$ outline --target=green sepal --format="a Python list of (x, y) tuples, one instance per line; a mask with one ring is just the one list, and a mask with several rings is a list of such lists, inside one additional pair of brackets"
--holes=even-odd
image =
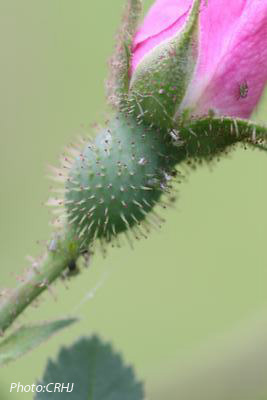
[(107, 86), (108, 90), (108, 98), (110, 103), (119, 109), (124, 108), (129, 88), (129, 72), (132, 54), (132, 43), (142, 9), (141, 4), (141, 0), (127, 0), (127, 2), (123, 16), (122, 22), (116, 40), (117, 44), (113, 55), (110, 61), (110, 75)]
[(183, 99), (195, 68), (198, 56), (198, 25), (200, 4), (200, 0), (195, 0), (184, 28), (175, 36), (161, 43), (145, 56), (139, 64), (134, 72), (130, 82), (129, 101), (129, 112), (134, 113), (137, 118), (150, 125), (158, 126), (168, 128), (173, 126), (175, 115), (178, 108)]
[(192, 158), (209, 160), (228, 149), (232, 145), (239, 142), (245, 143), (261, 149), (265, 149), (267, 136), (267, 127), (253, 122), (249, 120), (245, 120), (237, 118), (225, 117), (216, 117), (211, 116), (198, 119), (196, 119), (179, 126), (171, 132), (173, 143), (177, 145), (177, 152), (184, 152), (184, 159)]

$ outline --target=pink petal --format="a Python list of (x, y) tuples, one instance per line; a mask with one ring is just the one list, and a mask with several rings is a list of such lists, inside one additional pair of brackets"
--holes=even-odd
[[(215, 109), (219, 114), (244, 117), (248, 117), (257, 103), (261, 95), (267, 79), (267, 0), (202, 0), (202, 7), (200, 15), (200, 48), (198, 62), (194, 76), (180, 109), (195, 107), (195, 112), (200, 115), (206, 113), (210, 109)], [(145, 19), (135, 38), (132, 68), (132, 73), (142, 58), (156, 46), (164, 40), (176, 34), (182, 27), (194, 0), (156, 0)]]
[[(134, 51), (132, 70), (134, 70), (142, 58), (147, 53), (164, 40), (176, 34), (182, 28), (192, 4), (193, 0), (156, 0), (145, 18), (143, 23), (136, 35), (134, 43)], [(201, 35), (202, 53), (205, 57), (201, 61), (202, 68), (208, 73), (210, 68), (218, 58), (227, 42), (227, 36), (240, 16), (246, 4), (250, 0), (202, 0), (201, 23)]]
[(143, 24), (135, 36), (133, 52), (132, 69), (132, 73), (136, 67), (144, 56), (147, 53), (164, 40), (174, 35), (179, 31), (183, 24), (192, 4), (192, 0), (157, 0), (151, 8), (144, 20)]
[(232, 39), (236, 27), (248, 2), (254, 0), (202, 0), (203, 7), (201, 11), (200, 22), (201, 29), (200, 32), (200, 56), (198, 68), (198, 74), (209, 79), (211, 74), (212, 74), (220, 61), (223, 54), (227, 51), (229, 43)]
[[(214, 34), (208, 36), (207, 29), (207, 25), (203, 25), (203, 30), (201, 54), (200, 62), (190, 89), (189, 90), (184, 104), (197, 101), (196, 112), (198, 114), (206, 113), (209, 109), (215, 109), (219, 114), (247, 118), (251, 113), (258, 102), (267, 80), (267, 0), (251, 0), (249, 1), (243, 1), (243, 7), (238, 12), (242, 11), (242, 15), (237, 18), (230, 31), (224, 33), (223, 37), (224, 43), (218, 36), (214, 44), (213, 40)], [(247, 85), (247, 95), (242, 97), (240, 88)], [(207, 14), (206, 18), (203, 11), (203, 23), (209, 19)], [(215, 45), (215, 49), (211, 48), (211, 44)], [(215, 28), (210, 31), (217, 33)], [(214, 14), (212, 20), (210, 16), (210, 21), (214, 21)], [(224, 0), (216, 0), (218, 3)]]

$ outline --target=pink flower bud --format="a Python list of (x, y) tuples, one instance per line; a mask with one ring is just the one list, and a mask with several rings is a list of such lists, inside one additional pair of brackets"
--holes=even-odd
[[(189, 108), (194, 115), (205, 115), (211, 110), (220, 115), (241, 117), (245, 118), (249, 117), (261, 97), (267, 78), (267, 0), (202, 0), (200, 16), (199, 50), (197, 64), (192, 78), (187, 89), (185, 96), (179, 108), (180, 112)], [(133, 50), (132, 75), (143, 58), (153, 49), (161, 43), (177, 34), (183, 27), (192, 6), (192, 0), (156, 0), (135, 37)]]

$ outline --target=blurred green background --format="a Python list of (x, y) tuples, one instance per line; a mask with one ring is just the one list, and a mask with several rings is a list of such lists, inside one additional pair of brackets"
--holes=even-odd
[[(31, 394), (9, 393), (11, 382), (20, 382), (25, 385), (34, 383), (42, 374), (47, 358), (56, 356), (60, 346), (70, 344), (80, 336), (95, 332), (112, 343), (136, 369), (139, 377), (145, 380), (148, 398), (157, 400), (192, 399), (267, 399), (267, 256), (266, 252), (267, 220), (266, 208), (267, 194), (266, 174), (267, 154), (249, 150), (237, 149), (229, 159), (222, 160), (212, 171), (206, 166), (191, 175), (179, 188), (180, 195), (175, 209), (165, 212), (166, 221), (160, 233), (153, 232), (148, 240), (136, 243), (134, 252), (126, 246), (119, 250), (110, 250), (106, 259), (96, 254), (90, 269), (68, 284), (68, 289), (60, 282), (54, 287), (56, 302), (50, 294), (45, 294), (38, 303), (38, 307), (29, 309), (17, 324), (54, 318), (74, 313), (82, 317), (81, 322), (28, 355), (0, 371), (0, 400), (31, 399)], [(51, 214), (44, 204), (48, 196), (50, 181), (45, 177), (48, 164), (56, 165), (64, 145), (70, 143), (79, 133), (88, 134), (92, 123), (106, 119), (104, 82), (107, 75), (107, 59), (111, 54), (124, 0), (100, 1), (76, 0), (0, 0), (0, 133), (1, 137), (0, 156), (1, 195), (0, 200), (0, 235), (1, 251), (0, 288), (15, 285), (15, 279), (28, 264), (24, 256), (40, 254), (51, 229), (48, 223)], [(254, 118), (266, 122), (267, 95), (257, 109)], [(91, 294), (98, 287), (93, 298), (84, 302), (85, 297)], [(144, 0), (145, 9), (152, 2)]]

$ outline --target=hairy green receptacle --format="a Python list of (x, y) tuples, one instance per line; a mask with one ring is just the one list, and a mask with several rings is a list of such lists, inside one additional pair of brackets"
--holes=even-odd
[(146, 218), (146, 225), (156, 223), (155, 216), (147, 216), (156, 203), (160, 200), (162, 193), (169, 191), (169, 182), (174, 172), (175, 160), (173, 156), (174, 149), (168, 136), (164, 135), (160, 130), (150, 129), (137, 125), (136, 121), (132, 118), (119, 115), (93, 141), (86, 144), (79, 155), (75, 159), (71, 168), (66, 182), (65, 201), (68, 222), (74, 229), (83, 246), (87, 246), (96, 239), (103, 239), (109, 241), (118, 234), (132, 228), (136, 236), (145, 233), (137, 226)]

